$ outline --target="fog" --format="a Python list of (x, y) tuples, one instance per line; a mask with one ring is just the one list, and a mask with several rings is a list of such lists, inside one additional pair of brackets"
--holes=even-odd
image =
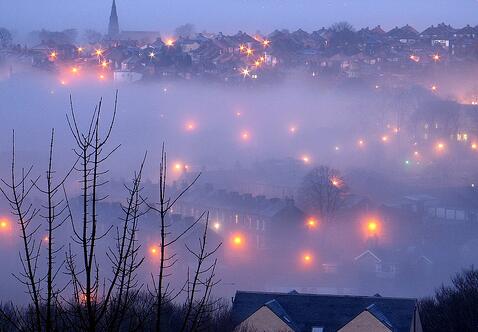
[[(300, 204), (299, 188), (305, 175), (316, 166), (325, 165), (340, 171), (351, 198), (361, 202), (339, 212), (329, 224), (319, 219), (319, 228), (310, 232), (302, 225), (278, 227), (271, 224), (267, 250), (255, 249), (252, 232), (248, 247), (238, 252), (231, 248), (230, 237), (236, 226), (222, 222), (213, 233), (211, 243), (225, 242), (219, 254), (221, 284), (216, 291), (218, 296), (230, 297), (236, 289), (285, 290), (294, 288), (316, 292), (371, 294), (378, 292), (388, 295), (419, 296), (430, 294), (435, 287), (461, 268), (476, 262), (476, 240), (472, 235), (475, 225), (459, 226), (448, 225), (444, 230), (430, 224), (418, 225), (405, 207), (403, 197), (409, 195), (445, 193), (449, 197), (470, 189), (476, 178), (476, 155), (464, 147), (448, 145), (445, 156), (436, 155), (435, 141), (417, 145), (409, 130), (397, 126), (397, 117), (403, 122), (424, 105), (461, 102), (473, 91), (472, 72), (456, 74), (431, 73), (427, 76), (416, 78), (416, 83), (396, 87), (364, 82), (334, 83), (289, 77), (277, 82), (258, 85), (229, 85), (200, 81), (163, 81), (120, 85), (105, 82), (93, 83), (89, 79), (61, 82), (64, 78), (51, 74), (25, 70), (0, 81), (0, 151), (1, 155), (0, 176), (9, 177), (12, 135), (14, 129), (18, 164), (27, 167), (33, 163), (35, 175), (42, 175), (46, 169), (51, 128), (55, 129), (55, 165), (58, 173), (66, 173), (75, 159), (72, 149), (74, 142), (66, 122), (71, 97), (80, 125), (85, 129), (100, 98), (103, 104), (103, 121), (107, 122), (113, 114), (115, 94), (118, 90), (118, 111), (110, 146), (121, 145), (108, 162), (109, 172), (104, 178), (112, 181), (104, 190), (110, 190), (109, 205), (102, 206), (105, 222), (114, 224), (121, 212), (114, 203), (124, 200), (120, 185), (130, 180), (146, 152), (145, 186), (152, 200), (156, 199), (161, 147), (164, 141), (168, 155), (169, 181), (172, 190), (202, 171), (202, 176), (175, 212), (179, 218), (194, 216), (201, 207), (211, 208), (211, 222), (218, 222), (220, 204), (213, 192), (222, 189), (221, 195), (232, 198), (223, 206), (238, 211), (247, 211), (243, 206), (230, 207), (238, 193), (270, 198), (293, 199), (303, 210), (304, 223), (314, 213)], [(371, 283), (366, 271), (353, 270), (353, 261), (368, 249), (397, 254), (393, 260), (413, 260), (416, 264), (392, 279), (384, 279)], [(14, 233), (2, 237), (1, 250), (0, 293), (3, 299), (22, 298), (23, 290), (11, 274), (19, 269), (18, 255), (19, 239)], [(158, 242), (157, 216), (150, 214), (144, 218), (144, 228), (139, 234), (146, 256), (151, 245)], [(364, 233), (364, 219), (378, 221), (379, 231), (370, 239)], [(155, 260), (148, 257), (141, 271), (141, 278), (145, 283), (155, 268)], [(66, 183), (71, 200), (78, 199), (79, 186), (74, 174)], [(178, 246), (180, 257), (179, 271), (184, 273), (188, 260), (184, 247)], [(301, 263), (302, 255), (310, 256), (320, 268), (312, 271)], [(58, 239), (64, 244), (70, 242), (70, 226), (66, 222)], [(7, 204), (2, 200), (0, 214), (12, 220)], [(430, 81), (440, 86), (440, 92), (430, 93)], [(450, 251), (443, 253), (442, 241), (450, 241)], [(105, 237), (102, 247), (113, 243)], [(185, 241), (193, 241), (199, 229)], [(338, 268), (342, 272), (339, 278), (333, 270)], [(412, 156), (417, 148), (420, 158)], [(97, 258), (102, 262), (107, 261), (105, 256)], [(394, 273), (393, 268), (382, 273)]]
[[(337, 17), (348, 21), (357, 26), (373, 26), (381, 24), (385, 28), (390, 29), (406, 22), (421, 30), (430, 25), (445, 21), (453, 25), (476, 24), (476, 19), (473, 14), (478, 8), (478, 4), (474, 1), (461, 0), (452, 2), (448, 1), (424, 0), (419, 2), (411, 0), (397, 2), (391, 1), (378, 2), (374, 0), (358, 1), (347, 1), (279, 0), (264, 0), (228, 1), (210, 0), (198, 2), (193, 0), (157, 1), (148, 0), (134, 1), (119, 0), (117, 3), (122, 25), (125, 30), (151, 30), (172, 33), (176, 27), (187, 22), (192, 22), (201, 30), (232, 32), (239, 30), (247, 31), (251, 33), (260, 30), (266, 33), (283, 28), (313, 30), (328, 26), (335, 22)], [(103, 32), (107, 26), (105, 16), (111, 5), (111, 1), (86, 2), (78, 0), (66, 3), (56, 0), (46, 0), (39, 4), (32, 0), (25, 0), (20, 2), (0, 1), (0, 12), (4, 13), (2, 24), (15, 31), (18, 37), (23, 36), (29, 31), (43, 28), (51, 30), (62, 30), (66, 26), (81, 29), (93, 28)]]

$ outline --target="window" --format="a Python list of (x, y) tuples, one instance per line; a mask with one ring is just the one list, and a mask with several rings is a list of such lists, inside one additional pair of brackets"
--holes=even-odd
[(453, 220), (455, 219), (455, 210), (451, 209), (447, 209), (446, 212), (446, 219)]
[(459, 220), (465, 220), (465, 211), (463, 210), (456, 210), (456, 219)]
[(445, 216), (445, 209), (443, 208), (437, 208), (436, 211), (436, 216), (439, 218), (444, 218)]
[(322, 327), (312, 327), (312, 332), (323, 332), (324, 330), (324, 328)]

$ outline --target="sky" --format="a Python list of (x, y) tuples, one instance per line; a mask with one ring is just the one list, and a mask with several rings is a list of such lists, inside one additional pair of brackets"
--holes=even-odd
[[(277, 28), (295, 29), (300, 28), (310, 31), (328, 26), (337, 21), (348, 21), (358, 28), (366, 26), (374, 26), (379, 24), (388, 29), (398, 25), (411, 24), (421, 30), (432, 24), (446, 22), (455, 26), (474, 25), (478, 24), (478, 0), (299, 0), (117, 0), (121, 30), (150, 30), (171, 33), (176, 26), (186, 23), (193, 23), (199, 31), (204, 30), (229, 33), (241, 30), (248, 32), (270, 32)], [(0, 25), (20, 34), (32, 30), (44, 28), (52, 30), (60, 30), (71, 27), (80, 29), (93, 28), (105, 33), (112, 0), (0, 0)]]

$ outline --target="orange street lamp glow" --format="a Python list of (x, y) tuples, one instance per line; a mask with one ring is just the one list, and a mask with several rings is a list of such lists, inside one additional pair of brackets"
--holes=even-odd
[(165, 45), (166, 43), (166, 46), (170, 47), (174, 46), (174, 40), (172, 39), (167, 39)]
[(77, 50), (79, 53), (83, 52), (84, 48), (83, 50), (83, 47), (78, 47)]
[(181, 171), (183, 169), (183, 165), (180, 163), (175, 163), (174, 166), (174, 170), (177, 171)]
[(107, 61), (103, 61), (101, 64), (102, 68), (107, 68), (108, 64), (108, 62)]
[(77, 67), (72, 67), (71, 71), (73, 74), (77, 74), (79, 70)]
[(367, 226), (367, 227), (370, 232), (374, 232), (376, 231), (378, 227), (377, 223), (372, 221), (373, 222), (369, 222)]
[(242, 113), (238, 111), (237, 113), (236, 111), (236, 116), (239, 117), (243, 114)]
[(418, 63), (420, 61), (420, 57), (416, 55), (411, 55), (410, 58), (411, 60)]
[(213, 227), (216, 231), (220, 229), (221, 228), (221, 224), (219, 222), (215, 222), (213, 225)]
[(383, 142), (387, 142), (388, 140), (388, 136), (384, 135), (384, 137), (383, 135), (381, 139), (382, 141)]
[(49, 238), (50, 237), (46, 236), (42, 239), (44, 240), (42, 241), (49, 242)]
[(244, 47), (246, 46), (241, 44), (239, 47), (239, 49), (242, 53), (244, 51), (246, 47)]
[(155, 53), (154, 52), (150, 52), (148, 56), (152, 59), (153, 58), (155, 57)]
[(332, 185), (335, 187), (339, 187), (340, 185), (340, 179), (333, 177), (335, 178), (333, 178), (330, 180)]
[(245, 131), (241, 133), (241, 136), (242, 140), (246, 141), (250, 139), (250, 135), (249, 132)]
[(192, 131), (196, 129), (196, 124), (193, 122), (190, 122), (186, 123), (185, 127), (187, 131)]
[(307, 253), (303, 253), (301, 259), (302, 259), (302, 263), (305, 265), (310, 265), (312, 263), (313, 259), (313, 255), (311, 253), (305, 252)]
[(444, 143), (437, 143), (436, 148), (437, 150), (442, 151), (446, 148), (445, 147)]
[(431, 88), (432, 91), (437, 91), (438, 89), (438, 87), (436, 85), (432, 85)]
[(270, 40), (265, 39), (262, 43), (264, 47), (266, 47), (270, 46)]
[(254, 49), (248, 48), (246, 50), (246, 55), (249, 56), (253, 55), (253, 50)]
[(364, 140), (360, 139), (358, 142), (358, 145), (361, 147), (363, 147), (365, 143)]
[(289, 131), (292, 135), (293, 134), (297, 131), (297, 128), (294, 126), (290, 126), (292, 127), (289, 127)]
[(56, 58), (57, 57), (57, 53), (54, 51), (50, 53), (50, 57), (52, 58)]
[(301, 159), (305, 164), (309, 164), (310, 162), (310, 157), (306, 155), (303, 155), (301, 158)]
[(473, 150), (477, 150), (478, 148), (478, 144), (477, 143), (473, 143), (472, 142), (471, 147)]
[(99, 49), (96, 49), (95, 51), (95, 55), (99, 57), (100, 56), (103, 54), (103, 50)]
[(256, 67), (259, 67), (261, 64), (262, 63), (258, 60), (256, 60), (254, 64), (255, 64)]
[(106, 77), (102, 74), (100, 74), (99, 77), (100, 80), (104, 80), (105, 78)]
[(307, 221), (307, 227), (310, 229), (316, 228), (318, 223), (316, 219), (314, 218), (309, 218)]
[(0, 220), (0, 233), (5, 233), (10, 231), (11, 229), (11, 225), (7, 218), (3, 218), (1, 219)]
[(240, 247), (244, 246), (244, 239), (242, 235), (240, 234), (236, 234), (231, 237), (231, 242), (232, 246), (236, 248), (240, 248)]
[(432, 59), (436, 62), (440, 61), (440, 55), (438, 54), (434, 54), (432, 57)]

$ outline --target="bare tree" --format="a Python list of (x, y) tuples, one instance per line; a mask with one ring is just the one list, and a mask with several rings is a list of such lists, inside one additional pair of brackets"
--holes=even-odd
[(172, 209), (177, 202), (196, 182), (200, 176), (200, 173), (195, 177), (193, 181), (182, 190), (175, 197), (168, 197), (166, 188), (167, 178), (167, 157), (163, 143), (161, 154), (159, 181), (159, 203), (149, 208), (159, 214), (160, 222), (160, 259), (158, 275), (156, 276), (152, 275), (153, 287), (151, 291), (156, 300), (155, 307), (156, 317), (155, 330), (159, 332), (161, 328), (162, 311), (164, 304), (170, 302), (179, 296), (183, 289), (177, 291), (171, 287), (170, 283), (165, 283), (165, 278), (170, 276), (168, 270), (172, 268), (177, 261), (176, 254), (165, 255), (166, 249), (178, 241), (204, 217), (205, 213), (200, 216), (184, 230), (177, 235), (172, 235), (169, 229), (171, 226), (167, 219), (168, 212)]
[(189, 38), (193, 36), (195, 32), (195, 28), (193, 24), (189, 23), (186, 24), (178, 26), (175, 30), (175, 36), (179, 38), (179, 37), (184, 38)]
[(138, 220), (146, 211), (141, 208), (145, 201), (141, 194), (141, 180), (145, 159), (143, 161), (138, 172), (133, 179), (133, 185), (127, 188), (129, 195), (125, 206), (122, 206), (123, 214), (121, 227), (116, 229), (116, 249), (108, 248), (107, 254), (112, 266), (112, 274), (100, 281), (100, 269), (97, 262), (97, 243), (109, 233), (111, 226), (101, 235), (98, 230), (98, 204), (108, 197), (100, 195), (100, 188), (108, 182), (101, 179), (108, 171), (103, 169), (103, 165), (108, 158), (119, 146), (107, 150), (107, 146), (114, 124), (117, 107), (117, 95), (112, 118), (103, 135), (100, 131), (100, 120), (102, 108), (102, 100), (98, 104), (91, 119), (88, 129), (84, 132), (80, 131), (72, 104), (70, 99), (71, 111), (67, 119), (71, 131), (76, 143), (75, 153), (79, 160), (79, 165), (74, 169), (80, 174), (82, 186), (81, 220), (79, 227), (75, 222), (75, 218), (71, 218), (73, 230), (73, 241), (78, 244), (81, 250), (80, 259), (82, 268), (78, 269), (77, 257), (69, 250), (66, 258), (68, 271), (74, 291), (73, 302), (69, 304), (74, 309), (81, 324), (81, 330), (94, 331), (101, 329), (115, 330), (122, 322), (127, 306), (138, 293), (136, 271), (143, 262), (143, 258), (139, 256), (139, 246), (136, 235), (138, 228)]
[(214, 280), (217, 262), (216, 258), (211, 264), (206, 265), (209, 258), (215, 255), (222, 243), (220, 243), (210, 251), (207, 250), (207, 235), (209, 220), (209, 212), (206, 216), (206, 221), (202, 237), (199, 241), (199, 247), (197, 251), (193, 250), (186, 244), (187, 249), (195, 258), (197, 263), (196, 268), (192, 276), (189, 275), (189, 270), (188, 268), (187, 289), (186, 312), (180, 331), (183, 332), (189, 328), (190, 331), (196, 331), (200, 325), (204, 315), (209, 313), (214, 307), (215, 302), (211, 303), (210, 300), (211, 290), (219, 281)]
[[(30, 176), (33, 166), (26, 171), (22, 168), (20, 177), (18, 179), (15, 161), (15, 135), (13, 132), (12, 147), (11, 177), (9, 182), (2, 179), (0, 189), (2, 193), (10, 205), (13, 214), (17, 219), (20, 228), (23, 245), (22, 250), (19, 254), (20, 261), (22, 265), (23, 272), (18, 275), (14, 274), (14, 277), (25, 286), (30, 297), (34, 317), (32, 321), (21, 320), (18, 325), (20, 330), (42, 331), (42, 324), (40, 286), (41, 278), (38, 273), (38, 261), (40, 254), (41, 242), (36, 240), (36, 235), (40, 226), (32, 223), (39, 212), (29, 201), (29, 196), (39, 179), (38, 177), (30, 181)], [(4, 312), (1, 316), (6, 316)], [(14, 318), (9, 318), (12, 322)]]
[(12, 43), (13, 40), (11, 32), (5, 28), (0, 27), (0, 48), (5, 48), (9, 47)]
[(344, 204), (345, 195), (347, 192), (347, 187), (339, 172), (326, 166), (322, 166), (312, 169), (304, 178), (298, 192), (299, 203), (305, 210), (316, 214), (323, 219), (328, 219)]

